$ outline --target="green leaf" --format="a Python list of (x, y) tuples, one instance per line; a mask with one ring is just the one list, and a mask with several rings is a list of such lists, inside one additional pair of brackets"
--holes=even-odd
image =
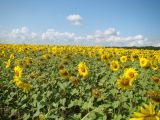
[(11, 113), (9, 117), (12, 117), (16, 112), (17, 114), (17, 109), (13, 109), (12, 108)]
[(121, 114), (117, 114), (119, 115), (114, 115), (114, 120), (121, 120), (121, 118), (123, 118)]
[(117, 108), (120, 104), (120, 102), (118, 101), (114, 101), (112, 105), (114, 107), (112, 108)]
[(30, 114), (25, 113), (23, 116), (23, 120), (28, 120), (30, 118)]
[(40, 115), (40, 112), (38, 108), (37, 110), (33, 116), (33, 118), (34, 118)]
[(64, 106), (66, 102), (66, 98), (64, 98), (60, 100), (60, 103)]

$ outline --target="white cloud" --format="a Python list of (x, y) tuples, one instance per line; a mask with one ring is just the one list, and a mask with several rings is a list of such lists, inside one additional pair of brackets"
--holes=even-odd
[(81, 25), (81, 23), (82, 17), (78, 14), (71, 14), (73, 15), (69, 15), (65, 18), (68, 20), (72, 23), (72, 24), (78, 26), (76, 25)]
[(105, 30), (96, 30), (94, 34), (85, 35), (85, 36), (75, 34), (75, 33), (64, 32), (60, 32), (54, 29), (49, 29), (44, 32), (40, 33), (31, 32), (27, 27), (22, 27), (20, 28), (14, 29), (10, 31), (6, 32), (0, 32), (0, 43), (27, 43), (50, 44), (70, 44), (89, 45), (94, 45), (113, 46), (142, 46), (149, 45), (160, 46), (160, 44), (157, 40), (157, 42), (149, 41), (147, 38), (140, 34), (138, 35), (129, 36), (125, 37), (119, 34), (121, 33), (114, 28), (109, 28)]
[(43, 39), (41, 40), (46, 40), (47, 41), (48, 40), (56, 42), (59, 41), (57, 42), (61, 41), (66, 42), (66, 41), (70, 42), (68, 41), (73, 41), (73, 43), (76, 37), (77, 36), (73, 33), (63, 32), (59, 32), (53, 29), (48, 29), (46, 32), (42, 33), (41, 38)]
[(27, 40), (32, 40), (30, 39), (34, 40), (39, 38), (38, 34), (33, 32), (30, 32), (28, 28), (24, 26), (23, 27), (14, 29), (10, 32), (8, 34), (8, 38), (11, 40), (21, 40), (19, 41), (24, 40), (24, 41)]
[(105, 30), (98, 30), (94, 33), (96, 34), (91, 35), (87, 35), (87, 37), (86, 38), (91, 41), (96, 41), (94, 42), (99, 43), (103, 42), (103, 44), (105, 40), (106, 44), (107, 42), (109, 46), (111, 44), (113, 45), (118, 43), (122, 45), (123, 44), (125, 46), (135, 46), (133, 45), (139, 46), (143, 46), (145, 40), (146, 42), (147, 38), (143, 38), (145, 37), (142, 35), (138, 35), (125, 37), (120, 35), (120, 31), (119, 33), (115, 28), (109, 28)]
[(119, 35), (119, 32), (114, 29), (116, 28), (109, 28), (103, 31), (101, 30), (97, 30), (95, 34), (98, 36), (103, 36), (101, 35), (106, 36), (115, 36)]

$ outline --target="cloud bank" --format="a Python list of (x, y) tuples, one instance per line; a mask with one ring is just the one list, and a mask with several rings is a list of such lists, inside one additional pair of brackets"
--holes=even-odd
[(33, 32), (31, 31), (26, 27), (22, 27), (20, 28), (13, 29), (10, 31), (4, 32), (0, 32), (0, 43), (12, 43), (31, 44), (58, 44), (65, 45), (63, 44), (78, 45), (93, 45), (112, 46), (146, 46), (151, 45), (156, 46), (160, 46), (160, 43), (155, 43), (149, 42), (149, 40), (141, 34), (137, 35), (125, 37), (119, 34), (121, 33), (114, 28), (110, 28), (103, 30), (96, 30), (95, 33), (83, 36), (82, 35), (78, 35), (74, 33), (64, 32), (60, 32), (54, 29), (48, 29), (44, 32), (40, 33)]

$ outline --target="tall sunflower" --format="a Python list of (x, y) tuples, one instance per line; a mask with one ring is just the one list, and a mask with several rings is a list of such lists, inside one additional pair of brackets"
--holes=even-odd
[(138, 76), (138, 72), (133, 68), (127, 68), (124, 72), (124, 76), (133, 80), (137, 79)]
[(117, 85), (118, 89), (126, 90), (127, 89), (131, 88), (133, 84), (133, 79), (127, 78), (129, 77), (121, 76), (120, 79), (117, 80)]
[(120, 66), (118, 61), (117, 60), (113, 60), (110, 64), (110, 69), (114, 71), (115, 71), (119, 70)]
[(133, 118), (128, 119), (131, 120), (160, 120), (160, 109), (157, 113), (155, 110), (155, 106), (151, 103), (148, 104), (150, 105), (144, 104), (144, 107), (141, 107), (141, 108), (140, 112), (134, 112)]
[(85, 63), (86, 62), (80, 62), (78, 65), (78, 71), (80, 75), (84, 77), (88, 75), (88, 68)]

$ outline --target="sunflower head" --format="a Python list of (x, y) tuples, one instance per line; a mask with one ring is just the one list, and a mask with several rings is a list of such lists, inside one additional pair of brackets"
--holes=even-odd
[(15, 57), (14, 53), (13, 55), (12, 53), (10, 56), (10, 59), (14, 59)]
[(113, 71), (118, 71), (120, 67), (119, 63), (116, 59), (116, 61), (113, 60), (110, 64), (110, 69)]
[(139, 61), (140, 65), (142, 68), (146, 68), (149, 67), (149, 60), (145, 58), (140, 58)]
[(134, 52), (134, 54), (132, 54), (130, 60), (131, 58), (132, 63), (133, 62), (138, 59), (138, 54), (137, 56)]
[(79, 79), (74, 76), (72, 76), (68, 79), (76, 86), (77, 85), (79, 85), (80, 81)]
[(51, 58), (52, 57), (48, 54), (44, 54), (46, 55), (43, 55), (43, 58), (47, 60)]
[(156, 63), (152, 63), (151, 65), (151, 69), (155, 71), (158, 70), (158, 65)]
[(92, 89), (92, 92), (91, 93), (93, 97), (97, 98), (101, 97), (101, 92), (97, 89)]
[(11, 63), (11, 62), (10, 58), (9, 60), (5, 62), (6, 68), (9, 68)]
[(62, 77), (67, 78), (69, 77), (69, 75), (68, 71), (64, 68), (65, 69), (61, 69), (60, 68), (59, 73)]
[(22, 75), (22, 68), (19, 67), (19, 66), (15, 66), (17, 67), (14, 67), (15, 76), (20, 78)]
[(160, 92), (156, 91), (148, 91), (147, 93), (147, 97), (148, 97), (155, 103), (160, 104)]
[(106, 54), (102, 54), (101, 56), (101, 60), (106, 61), (108, 60), (108, 55)]
[(79, 75), (83, 76), (84, 77), (88, 75), (88, 68), (85, 63), (86, 62), (80, 62), (78, 65), (78, 69)]
[(160, 84), (160, 78), (156, 76), (152, 76), (151, 79), (153, 81), (157, 84)]
[(121, 62), (123, 63), (127, 62), (127, 56), (122, 56), (120, 59)]
[(136, 80), (138, 76), (138, 72), (133, 68), (127, 68), (124, 72), (124, 76), (130, 79), (135, 80)]
[(117, 85), (118, 89), (126, 90), (127, 89), (131, 88), (133, 84), (133, 79), (127, 78), (129, 77), (121, 76), (120, 79), (117, 80)]
[(26, 92), (30, 91), (30, 90), (32, 87), (32, 85), (28, 83), (26, 83), (22, 81), (21, 81), (19, 85), (17, 87), (21, 88), (24, 92)]

